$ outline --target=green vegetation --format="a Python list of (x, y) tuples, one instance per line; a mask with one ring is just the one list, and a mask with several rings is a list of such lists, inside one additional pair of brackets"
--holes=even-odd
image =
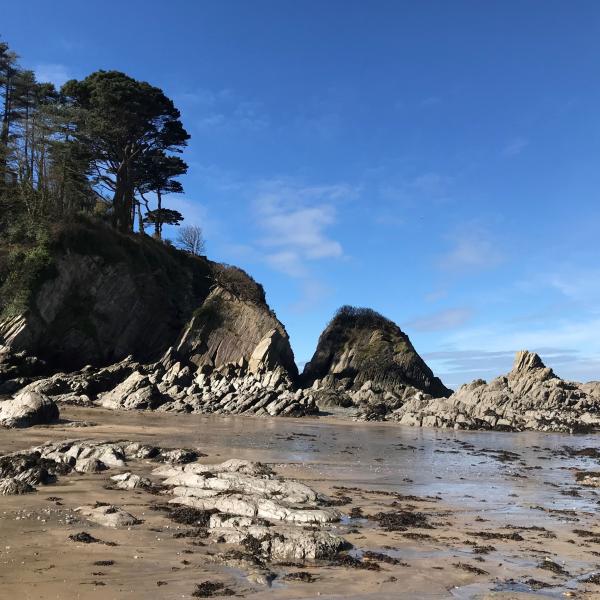
[(7, 256), (0, 263), (0, 319), (14, 316), (23, 312), (29, 306), (37, 291), (43, 282), (55, 273), (51, 254), (46, 243), (26, 249), (17, 248), (9, 252)]
[(260, 304), (266, 303), (264, 288), (242, 269), (231, 265), (214, 263), (213, 267), (213, 271), (216, 282), (222, 287), (240, 299)]
[(328, 327), (334, 326), (336, 327), (362, 329), (386, 328), (390, 326), (395, 326), (390, 320), (374, 310), (369, 308), (356, 307), (345, 305), (337, 310)]
[(180, 120), (180, 113), (169, 98), (158, 88), (117, 71), (96, 71), (80, 81), (70, 80), (59, 91), (51, 84), (37, 81), (34, 73), (19, 66), (17, 55), (5, 43), (0, 41), (0, 241), (10, 243), (38, 243), (39, 232), (83, 214), (92, 215), (108, 222), (122, 233), (131, 233), (136, 229), (144, 235), (146, 224), (152, 224), (155, 238), (161, 239), (163, 224), (178, 224), (184, 218), (179, 212), (163, 207), (163, 194), (183, 193), (183, 187), (177, 178), (187, 172), (187, 165), (178, 155), (190, 139)]
[[(0, 319), (34, 308), (32, 301), (42, 284), (56, 273), (56, 257), (69, 253), (94, 256), (106, 264), (124, 263), (133, 273), (140, 294), (147, 293), (136, 273), (152, 273), (153, 279), (165, 289), (191, 288), (203, 299), (212, 280), (210, 264), (190, 251), (183, 253), (162, 237), (164, 224), (177, 225), (184, 219), (180, 212), (164, 206), (165, 195), (184, 192), (178, 178), (187, 172), (187, 165), (179, 156), (189, 137), (181, 122), (179, 112), (171, 100), (158, 88), (116, 71), (96, 71), (80, 81), (70, 80), (59, 91), (51, 84), (37, 81), (34, 73), (20, 67), (17, 55), (0, 40)], [(225, 277), (219, 267), (218, 274), (228, 281), (230, 288), (242, 288), (235, 276)], [(152, 226), (152, 237), (144, 235), (147, 226)], [(78, 306), (86, 301), (79, 293)], [(197, 228), (202, 244), (201, 229)]]

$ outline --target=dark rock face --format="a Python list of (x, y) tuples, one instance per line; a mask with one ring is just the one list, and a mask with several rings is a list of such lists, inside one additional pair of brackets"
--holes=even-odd
[(561, 380), (551, 369), (546, 367), (538, 355), (527, 351), (517, 352), (512, 370), (506, 375), (498, 377), (488, 383), (480, 379), (462, 386), (448, 398), (416, 398), (406, 403), (393, 414), (392, 418), (403, 424), (420, 426), (449, 427), (460, 429), (533, 430), (568, 432), (581, 432), (600, 428), (600, 382), (581, 384)]
[[(33, 283), (19, 273), (14, 265), (12, 274), (0, 273), (0, 286), (10, 280), (27, 281), (25, 288), (0, 296), (0, 348), (0, 386), (11, 380), (54, 373), (58, 370), (72, 371), (88, 365), (99, 367), (117, 363), (129, 355), (139, 362), (157, 361), (169, 347), (174, 347), (182, 360), (197, 366), (209, 365), (214, 368), (243, 361), (247, 364), (266, 336), (271, 335), (268, 360), (259, 360), (269, 369), (283, 367), (291, 379), (296, 379), (297, 371), (286, 331), (266, 302), (263, 288), (242, 270), (185, 254), (146, 236), (125, 236), (100, 224), (84, 222), (70, 225), (57, 233), (47, 250), (51, 263)], [(2, 393), (13, 393), (24, 381), (8, 384)], [(107, 373), (99, 373), (100, 378), (106, 379)]]
[[(193, 311), (208, 294), (214, 281), (210, 261), (186, 255), (146, 236), (124, 236), (103, 225), (83, 222), (69, 225), (55, 234), (47, 250), (51, 264), (35, 282), (28, 282), (19, 295), (25, 301), (17, 302), (6, 297), (2, 298), (4, 317), (0, 324), (0, 348), (45, 359), (50, 370), (80, 368), (88, 364), (105, 365), (116, 362), (131, 354), (142, 360), (156, 359), (173, 343)], [(13, 265), (13, 279), (26, 279)]]
[(384, 403), (400, 405), (408, 390), (412, 394), (419, 391), (434, 397), (447, 396), (451, 393), (433, 373), (417, 353), (408, 338), (397, 325), (372, 310), (343, 307), (335, 316), (320, 337), (315, 354), (305, 368), (302, 377), (304, 385), (325, 390), (338, 390), (354, 396), (361, 390), (374, 398), (380, 396)]

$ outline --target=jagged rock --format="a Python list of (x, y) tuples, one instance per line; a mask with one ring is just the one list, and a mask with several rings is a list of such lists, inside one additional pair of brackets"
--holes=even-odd
[[(310, 362), (306, 364), (302, 377), (304, 387), (312, 387), (320, 406), (324, 408), (358, 406), (364, 418), (381, 418), (420, 392), (433, 396), (447, 396), (451, 393), (432, 372), (415, 350), (407, 336), (394, 323), (370, 309), (359, 309), (345, 306), (340, 309), (320, 336), (316, 351)], [(383, 409), (374, 407), (379, 404)]]
[(114, 389), (100, 396), (99, 403), (106, 408), (119, 408), (128, 410), (133, 409), (155, 409), (165, 402), (163, 395), (159, 392), (155, 385), (150, 381), (148, 376), (138, 371), (135, 371)]
[(186, 471), (169, 476), (164, 482), (165, 485), (190, 487), (208, 490), (213, 490), (223, 493), (239, 493), (264, 497), (272, 497), (292, 503), (317, 502), (318, 497), (317, 493), (309, 487), (301, 483), (260, 478), (254, 476), (228, 472), (214, 473), (191, 473)]
[(407, 402), (393, 414), (393, 418), (402, 424), (419, 426), (450, 427), (457, 429), (538, 430), (545, 431), (580, 432), (600, 427), (600, 394), (595, 383), (583, 385), (565, 381), (556, 376), (552, 370), (544, 365), (540, 357), (534, 353), (523, 351), (517, 353), (512, 370), (507, 375), (496, 378), (488, 384), (481, 379), (462, 386), (449, 398), (433, 399), (425, 397), (416, 398)]
[(96, 458), (92, 457), (78, 459), (74, 466), (74, 470), (80, 473), (96, 473), (104, 471), (108, 468), (106, 464)]
[(55, 402), (43, 395), (32, 391), (26, 391), (20, 393), (12, 399), (0, 402), (0, 425), (13, 428), (29, 427), (34, 425), (50, 423), (59, 419), (59, 410)]
[(242, 459), (230, 459), (224, 462), (216, 464), (190, 464), (183, 466), (178, 466), (167, 465), (159, 467), (152, 472), (155, 474), (164, 477), (168, 477), (182, 473), (216, 473), (242, 473), (248, 475), (252, 475), (256, 477), (273, 475), (273, 471), (270, 467), (259, 462), (254, 462)]
[(38, 450), (34, 449), (33, 451), (12, 453), (0, 457), (0, 478), (13, 478), (33, 486), (43, 484), (49, 484), (55, 482), (57, 474), (63, 474), (68, 473), (71, 469), (71, 465), (45, 457)]
[(26, 482), (13, 477), (14, 478), (8, 478), (0, 479), (0, 495), (20, 495), (34, 492), (36, 491), (33, 486)]
[[(128, 354), (147, 364), (162, 357), (146, 375), (150, 379), (134, 389), (128, 408), (153, 408), (158, 396), (152, 386), (161, 384), (160, 395), (168, 390), (172, 400), (183, 399), (198, 366), (219, 367), (232, 364), (244, 371), (256, 372), (261, 374), (280, 368), (292, 382), (297, 377), (297, 370), (286, 331), (266, 302), (263, 288), (242, 270), (179, 251), (147, 236), (125, 236), (99, 222), (75, 220), (53, 230), (48, 244), (49, 262), (41, 280), (23, 296), (28, 298), (26, 305), (21, 306), (12, 289), (4, 287), (0, 290), (0, 314), (5, 308), (19, 306), (20, 313), (0, 321), (0, 385), (9, 380), (8, 391), (15, 392), (19, 377), (31, 377), (63, 370), (83, 370), (40, 383), (44, 393), (70, 395), (64, 399), (80, 402), (82, 395), (94, 400), (98, 394), (111, 391), (136, 370), (129, 365), (118, 373), (104, 372), (95, 367), (122, 361)], [(19, 264), (2, 266), (13, 271), (0, 273), (0, 282), (19, 277)], [(82, 369), (85, 365), (94, 365), (96, 371)]]
[(114, 475), (110, 479), (115, 482), (115, 487), (120, 489), (129, 490), (137, 488), (148, 488), (152, 485), (150, 480), (130, 472)]
[(341, 551), (352, 547), (345, 539), (327, 531), (317, 530), (307, 530), (289, 527), (268, 527), (257, 525), (252, 525), (248, 527), (232, 525), (213, 529), (212, 533), (213, 537), (223, 540), (227, 543), (250, 546), (264, 557), (272, 561), (311, 561), (332, 558)]
[(282, 367), (292, 380), (298, 375), (287, 333), (282, 325), (266, 304), (262, 287), (238, 269), (230, 268), (222, 271), (217, 277), (219, 281), (183, 331), (176, 345), (177, 352), (186, 357), (197, 366), (207, 365), (214, 367), (229, 365), (243, 367), (248, 364), (250, 372), (257, 373), (258, 369), (271, 370), (278, 366)]
[(154, 474), (165, 478), (163, 484), (172, 488), (173, 499), (169, 502), (188, 506), (205, 511), (212, 511), (235, 516), (307, 524), (339, 521), (341, 515), (338, 511), (318, 506), (329, 501), (307, 485), (297, 482), (277, 479), (272, 472), (258, 463), (249, 463), (245, 461), (230, 461), (217, 465), (192, 464), (181, 467), (161, 467), (154, 470)]
[(323, 529), (328, 524), (341, 520), (341, 513), (329, 507), (331, 500), (302, 483), (278, 478), (271, 468), (264, 465), (243, 460), (234, 459), (218, 464), (203, 464), (195, 463), (182, 466), (162, 466), (152, 471), (154, 475), (163, 478), (163, 485), (171, 489), (172, 498), (169, 503), (189, 507), (208, 517), (208, 526), (213, 538), (229, 543), (242, 545), (251, 551), (255, 558), (273, 560), (312, 560), (331, 557), (350, 546), (344, 539)]
[(107, 505), (103, 506), (93, 507), (85, 506), (79, 507), (75, 510), (83, 515), (90, 521), (106, 527), (127, 527), (139, 524), (140, 522), (138, 519), (126, 511), (114, 505)]

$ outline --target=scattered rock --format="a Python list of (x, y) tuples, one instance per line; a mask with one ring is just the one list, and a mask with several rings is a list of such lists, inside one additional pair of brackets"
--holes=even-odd
[(139, 524), (139, 520), (129, 513), (118, 507), (113, 505), (92, 507), (84, 506), (75, 509), (85, 516), (89, 520), (100, 525), (113, 528), (133, 526)]
[(222, 582), (217, 582), (205, 581), (200, 584), (197, 584), (195, 590), (191, 593), (192, 597), (203, 598), (222, 596), (231, 596), (235, 595), (235, 591), (225, 586)]
[(70, 535), (69, 538), (71, 541), (83, 543), (87, 544), (94, 543), (101, 543), (101, 541), (90, 534), (86, 532), (81, 532), (76, 534)]

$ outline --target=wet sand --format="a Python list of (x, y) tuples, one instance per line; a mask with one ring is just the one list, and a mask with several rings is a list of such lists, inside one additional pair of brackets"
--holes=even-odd
[[(365, 516), (345, 519), (335, 529), (354, 545), (353, 555), (361, 557), (368, 551), (383, 553), (398, 564), (376, 559), (379, 571), (324, 564), (274, 568), (277, 573), (302, 570), (314, 575), (314, 582), (282, 582), (277, 578), (270, 587), (249, 580), (243, 571), (227, 566), (215, 558), (219, 544), (193, 545), (193, 540), (173, 537), (181, 527), (150, 507), (168, 499), (142, 491), (106, 490), (108, 477), (118, 471), (90, 475), (72, 474), (61, 477), (56, 485), (40, 486), (35, 494), (0, 497), (0, 598), (47, 599), (93, 598), (106, 599), (190, 598), (198, 582), (219, 580), (245, 598), (380, 598), (440, 599), (445, 598), (600, 598), (600, 586), (583, 580), (600, 571), (600, 528), (597, 491), (576, 484), (575, 470), (600, 471), (600, 460), (563, 449), (597, 447), (597, 437), (530, 433), (464, 432), (400, 427), (394, 424), (356, 423), (329, 418), (301, 419), (202, 416), (123, 412), (62, 407), (63, 422), (52, 426), (0, 431), (0, 454), (26, 449), (46, 441), (77, 438), (139, 441), (167, 447), (190, 447), (207, 454), (200, 460), (211, 463), (235, 457), (271, 463), (278, 474), (307, 482), (311, 487), (335, 497), (347, 496), (350, 502), (340, 508), (345, 513)], [(73, 509), (99, 501), (118, 505), (144, 521), (125, 530), (105, 528), (89, 523)], [(423, 514), (431, 528), (410, 527), (405, 531), (387, 531), (368, 516), (400, 509)], [(83, 531), (118, 546), (72, 542), (67, 536)], [(156, 465), (140, 460), (126, 469), (147, 475)], [(88, 427), (72, 426), (82, 422), (97, 423)], [(98, 561), (115, 561), (109, 565), (94, 565)]]

